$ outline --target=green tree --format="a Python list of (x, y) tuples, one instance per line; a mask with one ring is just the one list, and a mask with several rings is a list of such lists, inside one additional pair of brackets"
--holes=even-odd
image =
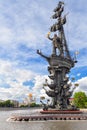
[(14, 105), (10, 100), (6, 100), (4, 103), (6, 107), (13, 107)]
[(86, 92), (76, 92), (74, 95), (74, 105), (75, 103), (76, 107), (81, 108), (85, 108), (86, 107), (87, 97), (85, 93)]
[(32, 103), (31, 102), (30, 107), (36, 107), (36, 103)]
[(0, 102), (0, 107), (5, 107), (5, 106), (4, 102)]
[(87, 108), (87, 102), (85, 102), (85, 108)]

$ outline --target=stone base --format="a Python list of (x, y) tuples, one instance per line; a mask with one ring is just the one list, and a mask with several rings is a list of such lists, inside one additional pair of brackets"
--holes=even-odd
[(9, 118), (8, 121), (41, 121), (54, 120), (87, 120), (87, 113), (83, 114), (84, 113), (80, 114), (76, 114), (78, 113), (74, 114), (76, 113), (72, 114), (48, 114), (34, 115), (22, 116), (24, 115), (20, 116), (14, 116)]
[(87, 120), (87, 112), (85, 112), (78, 110), (50, 110), (46, 111), (38, 111), (33, 113), (27, 114), (20, 113), (19, 115), (15, 114), (17, 115), (12, 116), (6, 120), (11, 122), (14, 121), (22, 121), (20, 122), (25, 121), (41, 121), (56, 120)]
[(75, 110), (50, 110), (44, 111), (44, 110), (39, 112), (42, 114), (81, 114), (82, 112), (83, 111)]

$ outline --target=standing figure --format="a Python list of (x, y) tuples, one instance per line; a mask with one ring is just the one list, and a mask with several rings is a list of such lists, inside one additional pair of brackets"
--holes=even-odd
[(53, 50), (52, 55), (56, 55), (56, 48), (57, 50), (57, 47), (60, 52), (60, 56), (62, 56), (63, 50), (63, 49), (60, 37), (56, 36), (58, 35), (56, 34), (55, 33), (53, 38), (50, 37), (50, 33), (48, 33), (47, 36), (48, 39), (52, 40), (53, 46)]

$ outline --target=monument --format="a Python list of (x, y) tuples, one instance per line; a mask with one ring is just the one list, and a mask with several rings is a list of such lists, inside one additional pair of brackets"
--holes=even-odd
[[(66, 24), (66, 15), (63, 16), (64, 8), (64, 2), (60, 1), (59, 2), (57, 6), (54, 10), (54, 14), (52, 17), (53, 19), (57, 19), (57, 22), (50, 27), (50, 33), (47, 34), (47, 38), (51, 41), (53, 45), (51, 54), (49, 57), (44, 55), (40, 50), (37, 50), (37, 53), (41, 56), (46, 59), (49, 64), (48, 68), (49, 74), (49, 78), (51, 79), (51, 83), (49, 84), (47, 80), (47, 78), (43, 86), (43, 87), (45, 90), (47, 95), (52, 98), (52, 103), (48, 105), (48, 104), (43, 103), (42, 99), (41, 102), (43, 105), (44, 106), (43, 109), (33, 113), (32, 112), (28, 115), (21, 114), (19, 115), (15, 115), (11, 117), (10, 116), (10, 120), (15, 121), (28, 121), (53, 120), (87, 120), (87, 112), (83, 112), (79, 110), (73, 105), (70, 104), (70, 100), (69, 100), (72, 95), (74, 90), (76, 86), (73, 87), (73, 89), (69, 89), (71, 88), (71, 83), (69, 83), (69, 78), (67, 75), (70, 71), (75, 65), (76, 61), (76, 58), (72, 58), (69, 51), (66, 39), (64, 32), (64, 24)], [(53, 38), (52, 36), (51, 38), (50, 34), (52, 31), (54, 34)], [(45, 86), (48, 86), (50, 89), (48, 92)]]
[[(47, 95), (52, 98), (52, 103), (49, 105), (44, 104), (42, 101), (41, 101), (44, 106), (43, 110), (48, 110), (49, 108), (53, 109), (62, 110), (75, 110), (76, 108), (76, 107), (71, 105), (69, 101), (69, 99), (72, 95), (75, 88), (75, 86), (70, 92), (71, 84), (72, 83), (68, 83), (69, 79), (69, 77), (67, 77), (67, 75), (70, 71), (71, 68), (74, 67), (75, 63), (77, 62), (76, 59), (72, 58), (69, 51), (65, 35), (64, 30), (64, 26), (66, 23), (66, 15), (63, 16), (64, 8), (64, 2), (60, 1), (59, 2), (57, 6), (54, 10), (54, 15), (52, 15), (52, 18), (57, 20), (57, 22), (50, 27), (50, 31), (47, 35), (47, 38), (52, 41), (53, 46), (51, 55), (49, 57), (44, 55), (41, 51), (37, 50), (37, 53), (43, 57), (47, 60), (49, 64), (48, 69), (49, 73), (49, 77), (51, 80), (52, 81), (50, 85), (47, 81), (46, 79), (46, 81), (43, 88), (45, 89)], [(52, 37), (50, 37), (50, 33), (53, 32), (54, 34), (54, 36)], [(47, 91), (45, 86), (47, 86), (51, 89), (48, 91)]]

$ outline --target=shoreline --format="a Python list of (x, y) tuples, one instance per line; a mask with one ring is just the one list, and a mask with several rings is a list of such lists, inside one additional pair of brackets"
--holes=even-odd
[(30, 110), (37, 109), (41, 109), (41, 107), (30, 107), (22, 108), (18, 108), (6, 107), (0, 107), (0, 111), (10, 111), (14, 110), (12, 111), (17, 110)]
[[(19, 108), (21, 107), (16, 108), (15, 106), (15, 108), (9, 107), (0, 107), (0, 111), (5, 111), (18, 110), (27, 110), (40, 109), (44, 109), (41, 107), (28, 107), (22, 108), (24, 107)], [(85, 108), (81, 109), (80, 110), (80, 111), (85, 112), (87, 112), (87, 109), (83, 109)]]

